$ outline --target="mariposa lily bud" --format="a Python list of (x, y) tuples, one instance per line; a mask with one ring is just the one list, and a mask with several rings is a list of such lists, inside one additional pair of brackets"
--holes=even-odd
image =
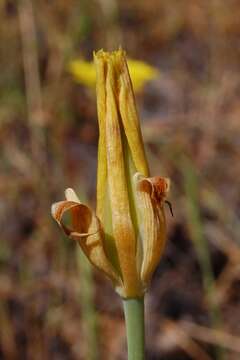
[[(66, 200), (53, 205), (52, 210), (53, 216), (68, 236), (78, 241), (82, 249), (93, 265), (105, 273), (112, 281), (116, 289), (121, 296), (127, 298), (141, 297), (146, 290), (150, 280), (163, 252), (166, 238), (166, 224), (164, 212), (164, 204), (170, 185), (169, 179), (161, 177), (150, 177), (132, 87), (124, 51), (120, 50), (110, 53), (101, 50), (95, 54), (97, 102), (99, 127), (98, 168), (97, 191), (97, 209), (96, 214), (87, 206), (81, 203), (71, 188), (66, 191)], [(66, 213), (70, 214), (72, 222), (71, 228), (64, 225), (64, 217)]]

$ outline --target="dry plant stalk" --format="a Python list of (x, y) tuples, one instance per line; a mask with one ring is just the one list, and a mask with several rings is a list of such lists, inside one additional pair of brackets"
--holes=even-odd
[(46, 155), (44, 150), (46, 147), (43, 129), (44, 120), (44, 116), (42, 95), (38, 62), (38, 58), (37, 37), (32, 0), (21, 0), (19, 3), (19, 22), (22, 46), (23, 63), (26, 91), (27, 108), (28, 114), (29, 128), (31, 136), (31, 148), (33, 159), (33, 166), (35, 167), (35, 161), (41, 165), (46, 165)]

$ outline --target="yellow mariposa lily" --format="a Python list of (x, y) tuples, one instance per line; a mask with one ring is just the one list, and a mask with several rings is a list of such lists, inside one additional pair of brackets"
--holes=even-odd
[[(72, 189), (66, 189), (66, 200), (52, 205), (52, 215), (67, 235), (77, 241), (92, 264), (107, 275), (112, 281), (118, 293), (125, 298), (132, 298), (141, 297), (147, 288), (153, 273), (161, 257), (166, 239), (166, 223), (164, 211), (164, 203), (170, 187), (170, 182), (168, 178), (160, 177), (150, 177), (144, 149), (141, 131), (125, 54), (122, 49), (109, 54), (101, 50), (93, 55), (96, 69), (96, 85), (99, 128), (98, 167), (97, 192), (97, 209), (96, 214), (87, 206), (82, 204)], [(71, 228), (64, 224), (64, 214), (70, 214), (71, 220)]]

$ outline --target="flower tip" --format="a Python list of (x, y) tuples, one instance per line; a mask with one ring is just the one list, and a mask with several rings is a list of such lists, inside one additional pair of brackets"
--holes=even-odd
[(68, 201), (71, 201), (75, 202), (80, 203), (80, 201), (74, 190), (71, 188), (67, 188), (65, 191), (65, 196)]
[(123, 56), (124, 58), (126, 57), (126, 53), (122, 48), (120, 45), (119, 49), (111, 52), (104, 51), (103, 49), (97, 50), (99, 51), (94, 51), (93, 54), (94, 59), (97, 60), (101, 59), (104, 61), (108, 61), (116, 59), (121, 59)]
[(163, 203), (163, 201), (167, 196), (169, 192), (170, 188), (170, 180), (169, 178), (157, 176), (153, 177), (146, 177), (139, 173), (136, 173), (133, 178), (136, 186), (137, 190), (150, 194), (152, 198), (154, 198), (157, 202), (162, 203)]

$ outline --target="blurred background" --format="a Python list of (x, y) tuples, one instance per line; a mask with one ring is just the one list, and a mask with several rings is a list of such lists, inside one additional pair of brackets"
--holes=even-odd
[(150, 291), (146, 297), (146, 312), (147, 360), (209, 360), (213, 359), (236, 360), (240, 358), (240, 187), (240, 121), (240, 3), (236, 0), (77, 0), (4, 0), (0, 4), (0, 256), (0, 359), (67, 360), (126, 359), (126, 346), (121, 302), (108, 281), (90, 267), (74, 242), (64, 237), (50, 215), (50, 203), (63, 199), (64, 188), (73, 187), (83, 201), (95, 206), (96, 167), (98, 134), (95, 89), (77, 81), (68, 71), (68, 62), (78, 59), (92, 61), (92, 52), (101, 48), (112, 50), (122, 46), (130, 58), (141, 60), (159, 70), (159, 75), (145, 84), (137, 94), (137, 101), (147, 153), (152, 174), (170, 177), (172, 182), (170, 198), (173, 207), (174, 217), (167, 211), (168, 241), (165, 253), (153, 279)]

